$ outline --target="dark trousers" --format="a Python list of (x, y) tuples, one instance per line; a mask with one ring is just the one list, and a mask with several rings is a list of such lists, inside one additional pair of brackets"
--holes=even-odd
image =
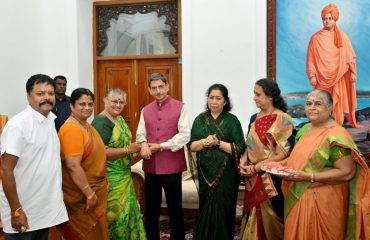
[(4, 233), (5, 239), (6, 240), (48, 240), (49, 227), (44, 229), (42, 229), (28, 232), (20, 233)]
[(145, 227), (148, 240), (160, 240), (159, 229), (159, 220), (161, 208), (162, 196), (162, 186), (165, 193), (170, 223), (170, 240), (184, 240), (185, 238), (184, 222), (182, 204), (182, 185), (181, 181), (182, 173), (159, 175), (145, 173)]

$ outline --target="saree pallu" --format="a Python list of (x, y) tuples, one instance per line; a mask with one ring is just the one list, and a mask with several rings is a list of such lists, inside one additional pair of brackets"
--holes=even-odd
[(242, 129), (240, 123), (236, 117), (230, 113), (226, 112), (222, 112), (215, 120), (208, 111), (197, 116), (192, 126), (190, 143), (208, 137), (208, 135), (216, 134), (220, 140), (230, 143), (232, 154), (229, 154), (219, 149), (217, 146), (203, 149), (196, 153), (199, 179), (199, 199), (200, 203), (199, 212), (199, 216), (195, 230), (194, 239), (203, 240), (219, 240), (233, 239), (234, 231), (234, 226), (238, 188), (240, 180), (237, 168), (238, 164), (236, 161), (244, 151), (245, 147), (244, 139)]
[[(95, 192), (99, 202), (93, 211), (86, 212), (86, 197), (74, 183), (64, 163), (62, 168), (64, 201), (68, 212), (69, 220), (66, 224), (62, 224), (59, 228), (62, 233), (64, 238), (69, 239), (103, 240), (108, 239), (108, 228), (106, 216), (107, 202), (107, 193), (106, 166), (105, 147), (98, 132), (88, 124), (88, 137), (84, 149), (82, 159), (80, 164), (86, 175), (89, 184), (93, 191)], [(64, 139), (61, 136), (64, 132), (68, 132), (68, 127), (72, 131), (76, 131), (76, 123), (69, 120), (66, 121), (60, 132), (61, 144), (73, 144), (78, 139), (77, 135), (86, 134), (83, 129), (79, 125), (80, 131), (67, 135), (70, 136), (76, 135), (76, 138)], [(67, 153), (62, 153), (64, 154), (68, 156)]]
[[(249, 240), (278, 239), (283, 239), (283, 196), (280, 190), (281, 181), (278, 177), (265, 173), (258, 173), (251, 177), (245, 179), (245, 189), (243, 216), (240, 235), (241, 240), (251, 239)], [(293, 130), (293, 123), (290, 116), (284, 113), (272, 114), (257, 119), (250, 124), (250, 130), (246, 141), (248, 156), (248, 160), (254, 165), (267, 159), (279, 148), (288, 153), (291, 146), (288, 140), (292, 134)]]
[(330, 150), (334, 147), (339, 147), (350, 150), (351, 155), (356, 164), (356, 173), (353, 179), (347, 182), (336, 184), (325, 184), (306, 182), (293, 182), (284, 180), (282, 188), (285, 196), (285, 232), (284, 239), (330, 239), (336, 240), (347, 239), (370, 239), (370, 174), (369, 169), (348, 132), (342, 127), (336, 124), (309, 131), (302, 135), (295, 146), (289, 158), (287, 167), (308, 172), (319, 172), (328, 167), (328, 164), (331, 158)]
[[(108, 204), (107, 215), (109, 230), (109, 238), (112, 240), (120, 239), (141, 240), (147, 239), (139, 205), (137, 201), (132, 179), (131, 174), (131, 163), (133, 156), (130, 154), (114, 160), (109, 160), (107, 163), (107, 174), (110, 190), (108, 194)], [(104, 129), (103, 125), (110, 126), (112, 130), (107, 146), (111, 148), (122, 148), (130, 145), (132, 138), (132, 134), (125, 121), (121, 116), (118, 116), (116, 123), (114, 124), (106, 117), (101, 115), (94, 120), (93, 124), (97, 129), (100, 134)]]

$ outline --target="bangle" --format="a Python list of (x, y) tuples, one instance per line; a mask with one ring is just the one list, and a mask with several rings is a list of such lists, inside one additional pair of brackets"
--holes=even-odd
[(311, 174), (311, 180), (310, 178), (311, 183), (314, 183), (315, 181), (315, 176), (313, 171)]
[(128, 155), (128, 148), (126, 147), (123, 148), (124, 154), (124, 155)]
[(89, 184), (86, 185), (86, 186), (82, 188), (82, 191), (88, 188), (89, 186)]
[(20, 207), (15, 210), (14, 213), (14, 217), (19, 217), (21, 215), (20, 212), (22, 209), (21, 205)]
[(86, 198), (89, 200), (93, 199), (94, 195), (95, 197), (95, 192), (91, 192), (93, 193)]
[(130, 154), (129, 153), (128, 147), (126, 145), (125, 150), (126, 155)]

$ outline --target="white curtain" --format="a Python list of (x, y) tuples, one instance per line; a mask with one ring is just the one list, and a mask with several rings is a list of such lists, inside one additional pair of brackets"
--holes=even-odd
[(104, 56), (127, 55), (171, 54), (175, 54), (176, 50), (170, 43), (166, 33), (170, 32), (170, 26), (165, 24), (166, 17), (164, 16), (158, 17), (157, 12), (151, 12), (146, 14), (137, 13), (134, 15), (124, 14), (120, 14), (118, 20), (112, 19), (110, 22), (110, 27), (107, 31), (108, 43), (106, 47), (101, 54)]

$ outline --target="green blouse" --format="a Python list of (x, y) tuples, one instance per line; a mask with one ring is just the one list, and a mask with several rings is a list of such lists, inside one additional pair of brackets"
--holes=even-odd
[[(325, 168), (333, 168), (334, 163), (338, 160), (345, 156), (351, 155), (351, 151), (349, 148), (345, 148), (337, 145), (330, 147), (329, 156), (329, 158), (325, 166)], [(307, 132), (311, 125), (312, 124), (308, 123), (299, 129), (295, 138), (295, 143), (297, 143), (301, 137), (302, 136)]]

